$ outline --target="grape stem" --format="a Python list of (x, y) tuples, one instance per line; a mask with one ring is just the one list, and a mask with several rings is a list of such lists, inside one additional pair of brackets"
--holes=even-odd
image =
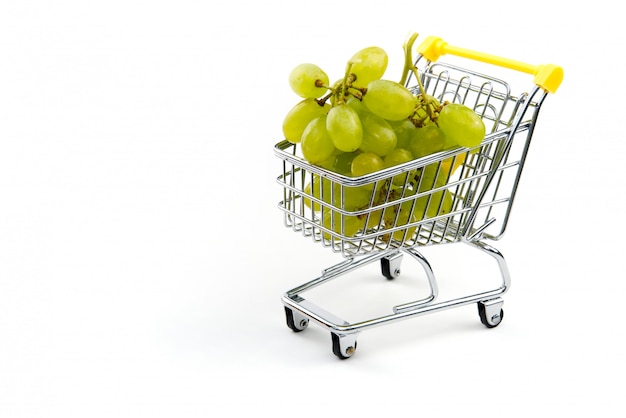
[(410, 37), (407, 40), (404, 45), (404, 52), (405, 60), (404, 67), (401, 79), (400, 84), (405, 85), (408, 77), (409, 71), (412, 72), (416, 79), (419, 87), (420, 92), (426, 104), (428, 104), (430, 101), (426, 94), (425, 90), (420, 79), (418, 70), (415, 65), (413, 61), (412, 55), (412, 51), (414, 43), (418, 36), (418, 33), (412, 33)]
[(362, 100), (363, 95), (366, 93), (366, 88), (361, 88), (353, 86), (349, 86), (348, 89), (349, 87), (348, 93), (360, 100)]
[(323, 107), (324, 105), (330, 98), (333, 94), (332, 90), (331, 92), (327, 94), (327, 95), (318, 99), (316, 99), (317, 104)]
[(353, 64), (352, 62), (348, 62), (346, 66), (345, 72), (340, 91), (342, 93), (337, 95), (337, 99), (336, 103), (339, 105), (344, 103), (345, 101), (344, 97), (347, 91), (347, 88), (350, 87), (353, 81), (354, 77), (350, 72)]
[(426, 93), (420, 77), (419, 72), (413, 60), (412, 51), (414, 43), (418, 36), (418, 34), (414, 32), (408, 37), (403, 46), (405, 61), (400, 83), (405, 86), (410, 72), (414, 75), (420, 91), (421, 101), (419, 108), (424, 108), (427, 116), (413, 122), (418, 126), (420, 126), (425, 122), (426, 118), (430, 118), (435, 123), (440, 109), (435, 109), (430, 97)]
[(407, 81), (408, 76), (414, 65), (412, 57), (412, 48), (415, 41), (419, 35), (414, 32), (406, 39), (403, 46), (404, 54), (404, 65), (401, 78), (399, 84), (405, 85)]

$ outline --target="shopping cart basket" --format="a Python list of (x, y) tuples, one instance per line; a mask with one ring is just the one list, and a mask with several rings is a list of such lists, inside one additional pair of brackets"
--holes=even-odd
[[(444, 150), (412, 161), (360, 177), (345, 176), (308, 163), (302, 158), (297, 145), (286, 141), (275, 144), (275, 153), (282, 161), (282, 173), (277, 180), (283, 191), (283, 198), (279, 205), (287, 227), (343, 256), (342, 262), (323, 271), (321, 276), (288, 291), (282, 297), (288, 327), (297, 332), (304, 330), (311, 320), (330, 331), (333, 353), (341, 359), (349, 358), (355, 352), (359, 331), (445, 309), (476, 303), (481, 322), (489, 329), (499, 325), (503, 318), (502, 296), (509, 288), (511, 280), (506, 261), (501, 253), (486, 241), (499, 240), (505, 231), (541, 106), (548, 94), (556, 91), (563, 78), (563, 68), (550, 64), (537, 66), (449, 45), (440, 38), (427, 37), (418, 48), (415, 64), (424, 91), (441, 102), (462, 103), (481, 115), (488, 132), (479, 147)], [(372, 262), (380, 262), (382, 275), (391, 280), (398, 276), (403, 255), (408, 255), (424, 268), (430, 292), (425, 298), (394, 306), (390, 314), (351, 323), (305, 299), (303, 293)], [(417, 250), (421, 247), (464, 242), (495, 259), (502, 281), (499, 287), (461, 297), (440, 300), (437, 281), (429, 261)], [(512, 94), (510, 85), (503, 80), (438, 60), (442, 55), (451, 55), (483, 64), (485, 68), (505, 68), (515, 74), (526, 73), (535, 77), (528, 93)], [(356, 209), (348, 205), (350, 194), (367, 192), (369, 202)], [(419, 93), (416, 77), (407, 78), (406, 85), (415, 94)]]

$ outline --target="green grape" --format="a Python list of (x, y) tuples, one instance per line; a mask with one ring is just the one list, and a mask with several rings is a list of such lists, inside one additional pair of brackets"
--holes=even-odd
[(414, 159), (412, 154), (409, 150), (402, 148), (396, 148), (385, 156), (384, 159), (385, 166), (386, 168), (408, 162)]
[(341, 188), (339, 184), (335, 183), (335, 195), (334, 193), (335, 206), (340, 207), (347, 211), (355, 211), (369, 207), (373, 189), (374, 189), (373, 185), (353, 186), (343, 186), (343, 206), (341, 199)]
[(330, 109), (330, 105), (328, 104), (321, 105), (314, 99), (304, 99), (291, 108), (290, 110), (284, 118), (282, 128), (285, 139), (292, 143), (299, 143), (301, 140), (302, 134), (307, 125), (314, 119), (319, 116), (327, 114)]
[(360, 153), (360, 151), (353, 151), (355, 152), (339, 153), (335, 156), (331, 169), (331, 170), (339, 174), (347, 176), (351, 176), (351, 165), (354, 157)]
[[(332, 182), (325, 178), (323, 179), (315, 175), (312, 182), (305, 185), (304, 193), (322, 201), (328, 205), (348, 211), (353, 211), (365, 208), (369, 205), (372, 195), (373, 185), (353, 186), (342, 186), (341, 184)], [(316, 211), (320, 210), (320, 204), (314, 202), (310, 199), (304, 198), (306, 206)]]
[(409, 200), (400, 204), (393, 206), (387, 208), (383, 215), (385, 224), (385, 228), (389, 229), (409, 225), (407, 228), (399, 229), (393, 232), (392, 235), (393, 239), (400, 242), (405, 242), (413, 237), (417, 228), (417, 225), (412, 225), (420, 220), (414, 206), (416, 206), (415, 201)]
[(448, 165), (441, 163), (433, 163), (423, 167), (419, 177), (419, 192), (424, 192), (436, 188), (444, 186), (448, 181), (450, 173)]
[(394, 131), (396, 135), (397, 141), (396, 147), (399, 148), (410, 149), (409, 143), (415, 129), (417, 129), (411, 121), (407, 119), (404, 119), (399, 121), (388, 121)]
[(453, 200), (450, 192), (444, 189), (433, 193), (429, 196), (424, 196), (417, 199), (414, 213), (419, 220), (425, 219), (447, 214), (451, 212)]
[(394, 130), (386, 120), (370, 112), (362, 112), (360, 118), (363, 129), (363, 137), (361, 145), (359, 149), (364, 152), (371, 152), (376, 154), (382, 158), (396, 148), (397, 140)]
[[(323, 179), (318, 175), (314, 175), (312, 181), (308, 182), (303, 191), (307, 196), (313, 197), (319, 200), (323, 200), (327, 204), (331, 204), (332, 193), (331, 192), (331, 183), (327, 179)], [(317, 202), (305, 197), (304, 200), (305, 205), (318, 213), (321, 209), (321, 205)]]
[(344, 152), (353, 152), (359, 148), (363, 139), (363, 128), (358, 113), (351, 107), (344, 104), (333, 106), (328, 113), (327, 124), (327, 130), (336, 148)]
[(400, 204), (386, 208), (383, 216), (386, 229), (390, 229), (408, 225), (408, 227), (394, 231), (392, 235), (393, 239), (401, 242), (405, 242), (413, 237), (416, 231), (418, 222), (438, 216), (449, 214), (452, 210), (453, 199), (450, 192), (446, 190), (441, 190), (431, 194), (420, 197), (414, 200), (408, 200)]
[(288, 79), (291, 89), (298, 95), (304, 98), (318, 98), (324, 95), (328, 91), (329, 81), (329, 77), (321, 68), (314, 64), (304, 63), (296, 66), (290, 73)]
[(334, 153), (336, 149), (326, 129), (326, 115), (323, 115), (316, 118), (307, 125), (302, 135), (301, 146), (302, 154), (307, 161), (312, 164), (319, 164), (330, 158)]
[[(384, 157), (384, 164), (386, 168), (405, 163), (413, 160), (413, 155), (409, 150), (401, 148), (396, 148)], [(411, 172), (406, 172), (393, 177), (392, 182), (395, 185), (401, 186), (405, 184), (407, 179), (411, 174)]]
[(315, 196), (311, 193), (313, 193), (313, 184), (312, 182), (308, 182), (304, 187), (302, 196), (304, 203), (308, 208), (314, 210), (314, 211), (318, 211), (320, 210), (320, 206), (317, 202), (313, 202), (308, 196)]
[[(321, 209), (321, 205), (317, 202), (312, 200), (307, 197), (313, 197), (317, 199), (322, 200), (321, 196), (323, 195), (325, 203), (330, 203), (331, 195), (330, 187), (330, 183), (326, 179), (323, 183), (319, 175), (314, 175), (313, 180), (308, 182), (305, 186), (303, 191), (304, 197), (303, 197), (305, 205), (316, 212), (319, 212)], [(325, 187), (326, 186), (322, 192), (321, 188), (322, 183)]]
[(363, 96), (363, 102), (368, 109), (373, 113), (385, 119), (393, 121), (397, 121), (408, 118), (414, 112), (416, 105), (416, 101), (415, 97), (407, 88), (396, 82), (389, 80), (382, 79), (373, 81), (368, 84), (366, 93)]
[(320, 162), (315, 164), (316, 165), (330, 171), (334, 171), (335, 160), (342, 152), (336, 149), (333, 144), (333, 146), (334, 150), (331, 155), (327, 158)]
[(440, 151), (444, 150), (445, 137), (443, 132), (436, 124), (428, 124), (420, 128), (416, 128), (413, 132), (412, 138), (410, 139), (409, 148), (416, 159)]
[(351, 166), (351, 174), (354, 176), (360, 176), (372, 173), (384, 169), (384, 162), (382, 158), (378, 155), (374, 153), (370, 152), (365, 152), (356, 156), (353, 160)]
[(472, 148), (480, 145), (485, 136), (486, 128), (484, 123), (478, 114), (468, 107), (462, 104), (452, 103), (444, 106), (439, 115), (437, 121), (446, 138), (446, 148), (457, 146)]
[(372, 211), (367, 215), (363, 216), (363, 218), (366, 222), (366, 229), (370, 229), (374, 228), (378, 229), (382, 228), (384, 224), (383, 221), (383, 209), (379, 209)]
[(363, 113), (368, 111), (364, 104), (363, 104), (361, 100), (360, 100), (355, 97), (351, 97), (347, 99), (345, 103), (349, 106), (353, 108), (359, 115)]
[[(323, 215), (322, 226), (334, 232), (332, 233), (339, 235), (335, 238), (345, 237), (350, 238), (355, 236), (358, 232), (364, 228), (364, 219), (358, 216), (342, 214), (342, 213), (336, 211), (326, 210)], [(325, 231), (322, 234), (324, 239), (331, 240), (333, 236)]]
[(365, 87), (372, 81), (380, 79), (385, 73), (388, 63), (388, 55), (382, 48), (375, 46), (371, 46), (362, 49), (356, 52), (348, 62), (352, 64), (350, 72), (356, 76), (356, 80), (353, 84), (361, 87)]
[(444, 187), (448, 181), (449, 172), (447, 167), (442, 164), (434, 163), (424, 167), (420, 177), (418, 191), (421, 193), (428, 193), (423, 196), (419, 197), (416, 202), (416, 213), (419, 215), (420, 219), (433, 217), (449, 213), (452, 208), (452, 197), (450, 192), (446, 189), (439, 190), (434, 192), (429, 192), (434, 189)]

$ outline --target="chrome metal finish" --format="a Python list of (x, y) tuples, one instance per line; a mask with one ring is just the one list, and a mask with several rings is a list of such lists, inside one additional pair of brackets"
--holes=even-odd
[(501, 315), (503, 300), (499, 298), (479, 302), (485, 307), (486, 319), (489, 325), (495, 326), (499, 324), (502, 320)]
[[(436, 278), (427, 260), (413, 248), (404, 248), (399, 250), (410, 255), (424, 267), (431, 290), (430, 295), (423, 299), (392, 307), (394, 313), (358, 322), (351, 323), (331, 313), (316, 305), (302, 296), (307, 291), (325, 282), (336, 278), (357, 268), (363, 264), (352, 265), (348, 264), (333, 270), (334, 275), (322, 276), (287, 292), (283, 296), (282, 300), (285, 305), (293, 310), (299, 312), (330, 331), (342, 335), (352, 334), (389, 323), (437, 311), (494, 299), (504, 294), (510, 286), (510, 277), (506, 263), (500, 252), (492, 247), (480, 242), (468, 242), (467, 244), (492, 256), (497, 262), (503, 280), (499, 287), (483, 292), (458, 298), (454, 298), (434, 303), (439, 295)], [(378, 255), (379, 259), (385, 256), (384, 252)]]
[(389, 264), (389, 273), (392, 277), (396, 277), (400, 276), (401, 272), (402, 253), (398, 252), (389, 256), (385, 257), (388, 260)]
[(397, 314), (411, 311), (433, 301), (437, 298), (439, 292), (436, 279), (434, 273), (430, 264), (425, 257), (413, 248), (408, 248), (403, 250), (410, 255), (421, 264), (425, 271), (430, 289), (430, 295), (425, 298), (393, 307), (393, 311)]
[[(283, 141), (274, 146), (275, 155), (282, 160), (282, 172), (276, 179), (282, 190), (283, 199), (278, 206), (283, 213), (285, 226), (343, 256), (343, 261), (322, 271), (320, 276), (288, 291), (282, 297), (283, 304), (292, 311), (296, 330), (304, 329), (310, 320), (331, 332), (333, 339), (333, 350), (341, 359), (351, 356), (356, 348), (356, 336), (363, 330), (422, 315), (469, 304), (478, 304), (489, 328), (500, 324), (503, 301), (500, 297), (510, 289), (511, 279), (504, 256), (486, 241), (500, 240), (506, 228), (540, 109), (548, 93), (538, 87), (515, 96), (505, 81), (466, 69), (442, 63), (425, 63), (418, 59), (421, 80), (426, 92), (441, 101), (459, 102), (471, 107), (483, 118), (488, 132), (481, 144), (473, 149), (461, 148), (450, 149), (360, 177), (344, 176), (307, 163), (301, 155), (298, 145)], [(374, 262), (388, 263), (388, 278), (399, 279), (403, 255), (419, 263), (425, 272), (429, 293), (422, 298), (390, 307), (391, 313), (362, 321), (350, 322), (327, 311), (303, 297), (307, 291)], [(465, 245), (491, 257), (498, 266), (501, 282), (493, 288), (461, 297), (440, 299), (438, 281), (429, 262), (418, 249), (441, 244)], [(358, 187), (371, 191), (369, 202), (356, 209), (347, 206), (345, 196)], [(403, 223), (393, 220), (378, 221), (386, 209), (410, 207), (412, 222)], [(366, 226), (354, 234), (346, 234), (346, 222), (359, 218)], [(426, 172), (448, 181), (425, 187)], [(329, 211), (339, 227), (329, 228), (321, 221)], [(316, 181), (322, 184), (316, 192), (311, 185)], [(417, 91), (416, 84), (407, 85), (411, 91)], [(397, 179), (403, 179), (403, 185), (398, 186)]]
[(351, 357), (354, 353), (357, 347), (357, 342), (356, 340), (357, 334), (331, 334), (333, 338), (333, 344), (336, 345), (337, 352), (335, 353), (342, 358), (346, 358)]

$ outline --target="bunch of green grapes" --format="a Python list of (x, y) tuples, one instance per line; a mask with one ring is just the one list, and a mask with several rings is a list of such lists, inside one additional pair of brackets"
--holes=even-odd
[[(309, 63), (300, 64), (293, 68), (288, 77), (290, 88), (301, 98), (286, 114), (282, 126), (285, 139), (298, 145), (303, 158), (309, 163), (347, 177), (361, 177), (424, 157), (454, 147), (478, 147), (485, 136), (485, 126), (480, 116), (463, 104), (440, 102), (425, 92), (421, 84), (417, 95), (400, 83), (384, 77), (388, 64), (388, 55), (381, 47), (371, 46), (359, 50), (347, 60), (343, 77), (331, 85), (328, 74), (319, 66)], [(357, 187), (342, 186), (317, 176), (303, 189), (303, 197), (307, 207), (320, 214), (321, 226), (345, 236), (352, 236), (368, 228), (395, 228), (393, 238), (401, 241), (411, 237), (416, 221), (450, 212), (453, 200), (446, 190), (427, 199), (419, 198), (392, 209), (355, 216), (346, 215), (331, 209), (338, 208), (344, 211), (362, 211), (384, 203), (391, 196), (422, 192), (426, 184), (431, 183), (430, 187), (442, 187), (450, 174), (463, 162), (458, 158), (455, 164), (441, 164), (436, 167), (448, 167), (445, 182), (431, 180), (426, 169), (407, 171), (392, 177), (384, 184), (379, 183)], [(405, 230), (397, 229), (400, 225), (410, 225)], [(413, 60), (405, 60), (405, 73), (409, 64)], [(405, 54), (411, 49), (405, 46)]]

